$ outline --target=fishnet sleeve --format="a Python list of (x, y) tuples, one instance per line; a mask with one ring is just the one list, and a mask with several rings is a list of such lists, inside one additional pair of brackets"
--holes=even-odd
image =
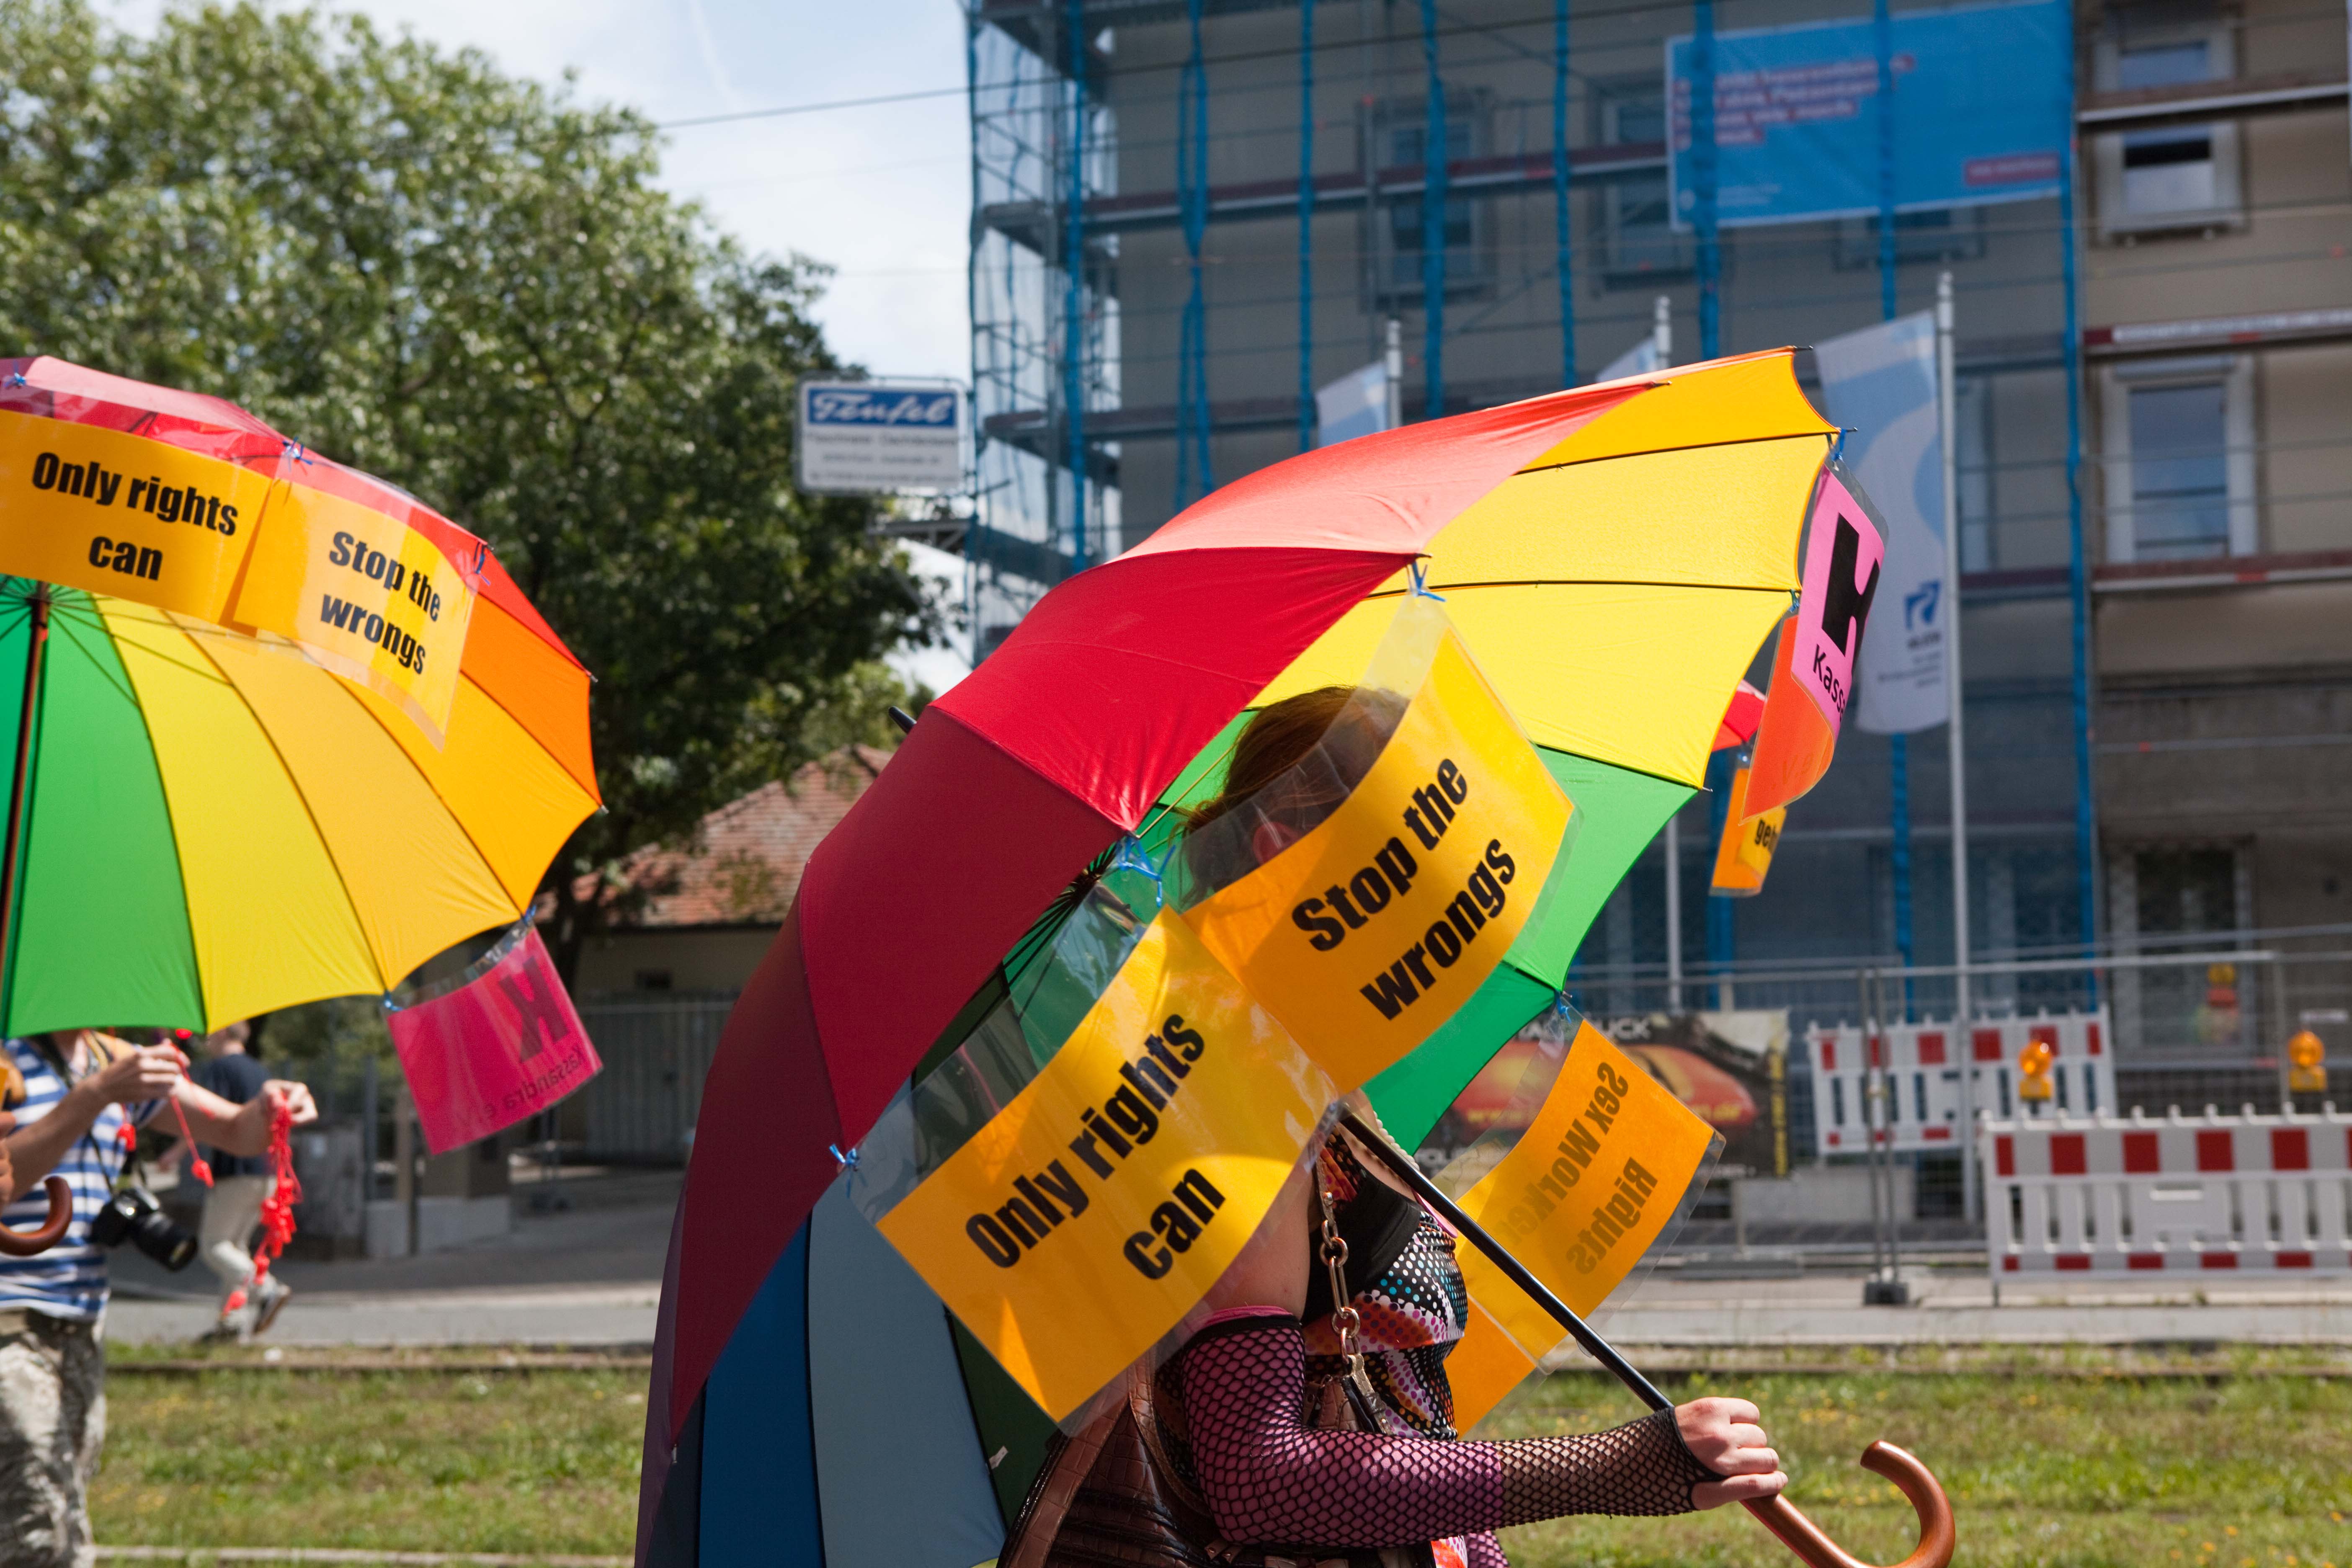
[(1377, 1549), (1467, 1535), (1570, 1513), (1664, 1514), (1689, 1511), (1692, 1483), (1712, 1478), (1683, 1445), (1670, 1410), (1604, 1434), (1482, 1443), (1312, 1428), (1305, 1424), (1305, 1355), (1298, 1325), (1287, 1317), (1266, 1317), (1223, 1325), (1187, 1346), (1181, 1369), (1186, 1415), (1200, 1487), (1220, 1531), (1233, 1542)]
[(1510, 1568), (1509, 1561), (1496, 1537), (1490, 1533), (1480, 1533), (1465, 1538), (1465, 1556), (1467, 1568)]

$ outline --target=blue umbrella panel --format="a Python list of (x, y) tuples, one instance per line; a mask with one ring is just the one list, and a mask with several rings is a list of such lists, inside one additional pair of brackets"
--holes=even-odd
[(1043, 1459), (1053, 1425), (968, 1335), (836, 1184), (814, 1207), (741, 1321), (690, 1415), (638, 1558), (642, 1568), (971, 1568), (992, 1562)]

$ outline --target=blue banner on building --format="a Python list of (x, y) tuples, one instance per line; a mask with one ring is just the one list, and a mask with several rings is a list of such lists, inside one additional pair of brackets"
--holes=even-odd
[[(1892, 23), (1896, 205), (1902, 212), (2043, 197), (2057, 191), (2069, 128), (2072, 58), (2070, 12), (2062, 0), (1895, 14)], [(1718, 222), (1726, 227), (1875, 214), (1880, 205), (1879, 80), (1875, 29), (1867, 16), (1857, 21), (1717, 33), (1714, 48)], [(1691, 38), (1685, 35), (1668, 41), (1666, 68), (1673, 115), (1673, 218), (1678, 229), (1690, 226), (1695, 201), (1690, 146)]]

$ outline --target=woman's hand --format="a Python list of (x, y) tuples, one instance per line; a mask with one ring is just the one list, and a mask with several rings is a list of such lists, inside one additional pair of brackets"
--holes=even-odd
[(183, 1079), (184, 1058), (176, 1048), (166, 1046), (136, 1047), (120, 1040), (93, 1041), (94, 1048), (112, 1050), (110, 1061), (80, 1081), (103, 1105), (117, 1103), (130, 1105), (167, 1097)]
[(266, 1081), (259, 1094), (239, 1110), (237, 1120), (246, 1125), (247, 1152), (257, 1154), (267, 1151), (277, 1114), (281, 1107), (290, 1111), (293, 1124), (298, 1126), (316, 1121), (318, 1113), (310, 1091), (303, 1083), (274, 1079)]
[(1675, 1412), (1683, 1440), (1699, 1462), (1727, 1479), (1695, 1486), (1690, 1496), (1694, 1508), (1704, 1510), (1736, 1502), (1766, 1499), (1780, 1493), (1789, 1482), (1759, 1423), (1760, 1414), (1756, 1405), (1743, 1399), (1710, 1397), (1682, 1405)]

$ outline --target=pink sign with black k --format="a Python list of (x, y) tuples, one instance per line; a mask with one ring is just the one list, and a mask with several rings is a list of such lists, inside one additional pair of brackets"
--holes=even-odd
[(456, 991), (390, 1014), (389, 1026), (429, 1148), (436, 1153), (479, 1140), (554, 1105), (599, 1072), (602, 1065), (535, 928), (488, 971)]

